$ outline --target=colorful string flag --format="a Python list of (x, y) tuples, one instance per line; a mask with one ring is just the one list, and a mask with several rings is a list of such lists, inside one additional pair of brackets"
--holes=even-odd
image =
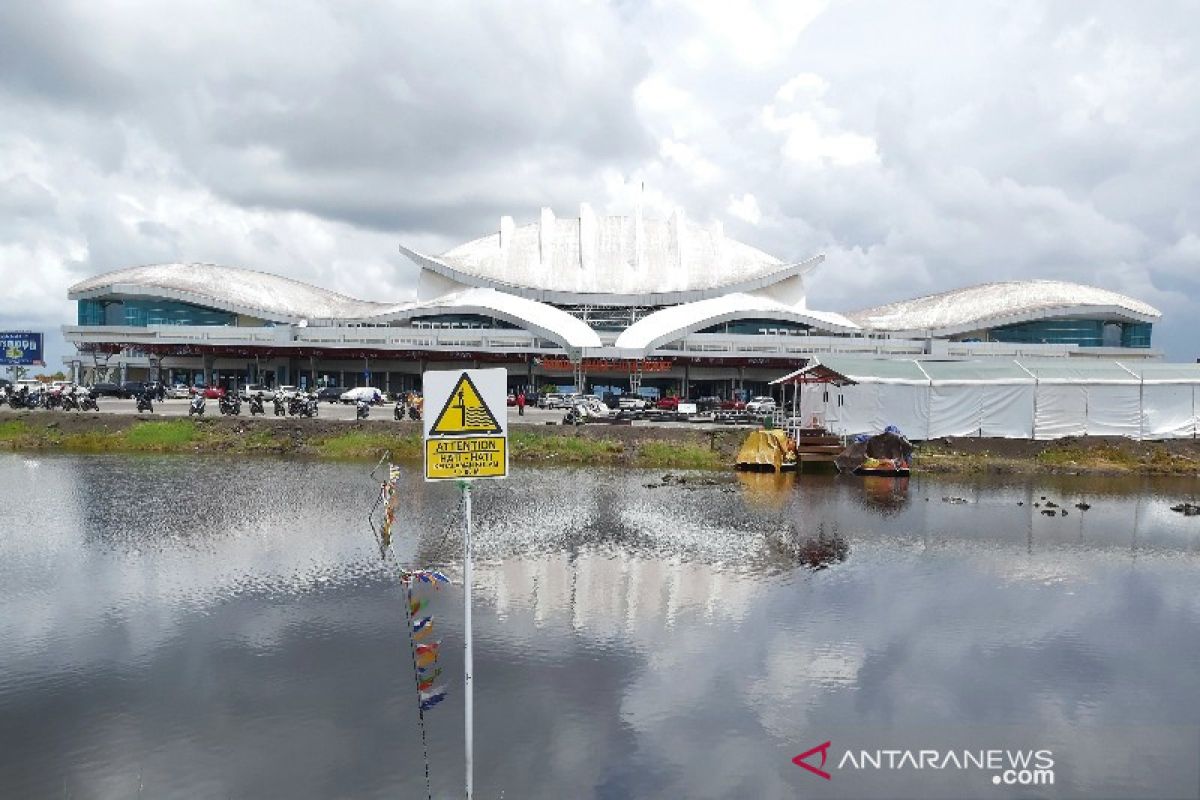
[(425, 692), (420, 692), (420, 708), (422, 712), (432, 708), (446, 698), (446, 691), (444, 686)]

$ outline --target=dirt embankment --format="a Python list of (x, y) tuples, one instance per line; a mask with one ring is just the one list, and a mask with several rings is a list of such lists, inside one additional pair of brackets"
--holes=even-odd
[[(150, 418), (117, 414), (78, 414), (6, 411), (0, 415), (0, 448), (18, 450), (56, 450), (79, 452), (261, 453), (336, 458), (376, 458), (387, 450), (397, 459), (419, 460), (422, 456), (421, 430), (417, 424), (384, 419), (356, 421), (262, 417)], [(1086, 437), (1044, 441), (969, 438), (941, 439), (919, 444), (913, 467), (918, 471), (935, 473), (1200, 475), (1200, 440), (1137, 442), (1117, 437)], [(510, 457), (520, 462), (728, 469), (748, 429), (711, 430), (682, 427), (600, 425), (578, 427), (515, 425), (510, 429)]]
[(1159, 442), (1140, 442), (1118, 437), (1068, 437), (1051, 441), (1037, 441), (1020, 439), (948, 438), (922, 443), (917, 450), (915, 468), (927, 472), (965, 472), (1071, 474), (1104, 474), (1200, 475), (1200, 439), (1167, 440)]

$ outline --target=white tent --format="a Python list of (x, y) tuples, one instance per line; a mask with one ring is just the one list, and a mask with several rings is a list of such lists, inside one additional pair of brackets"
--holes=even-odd
[(1200, 432), (1200, 364), (1128, 363), (1098, 359), (1073, 358), (966, 361), (880, 359), (822, 356), (807, 367), (773, 382), (783, 384), (800, 382), (812, 370), (819, 367), (845, 378), (845, 386), (801, 384), (800, 395), (804, 417), (821, 412), (828, 430), (841, 434), (872, 433), (894, 424), (913, 439), (965, 436), (1050, 439), (1087, 435), (1118, 435), (1136, 439), (1195, 438)]

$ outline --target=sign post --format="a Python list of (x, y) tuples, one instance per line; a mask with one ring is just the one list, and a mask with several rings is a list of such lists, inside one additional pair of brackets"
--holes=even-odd
[(465, 795), (468, 800), (473, 797), (473, 653), (472, 608), (473, 562), (472, 537), (473, 532), (471, 482), (480, 478), (506, 478), (508, 471), (507, 431), (507, 369), (428, 371), (422, 375), (426, 414), (423, 421), (425, 445), (425, 477), (427, 481), (456, 480), (462, 490), (465, 520), (464, 551), (464, 719)]

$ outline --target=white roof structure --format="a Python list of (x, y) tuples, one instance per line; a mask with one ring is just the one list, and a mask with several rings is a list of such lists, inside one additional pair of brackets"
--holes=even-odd
[(443, 314), (476, 314), (489, 316), (515, 324), (543, 338), (557, 342), (568, 348), (600, 348), (602, 343), (597, 333), (583, 321), (553, 306), (488, 288), (473, 288), (421, 303), (401, 304), (368, 318), (371, 323), (383, 323)]
[(678, 210), (667, 220), (644, 219), (639, 212), (633, 216), (596, 216), (587, 204), (582, 204), (579, 218), (558, 219), (549, 208), (542, 209), (539, 222), (516, 227), (511, 217), (502, 217), (498, 232), (472, 240), (438, 256), (425, 255), (402, 246), (400, 251), (420, 266), (466, 286), (489, 287), (543, 302), (660, 305), (689, 302), (736, 292), (754, 291), (806, 273), (823, 261), (823, 255), (790, 265), (753, 247), (724, 237), (720, 225), (706, 227), (690, 222)]
[(1153, 307), (1127, 296), (1101, 288), (1055, 280), (1029, 280), (984, 284), (870, 308), (848, 314), (849, 318), (865, 329), (904, 333), (949, 336), (977, 331), (986, 328), (1052, 318), (1078, 316), (1136, 322), (1156, 322), (1162, 314)]
[(616, 348), (645, 352), (694, 331), (732, 320), (759, 317), (806, 324), (825, 332), (850, 333), (860, 329), (853, 322), (837, 313), (816, 311), (789, 306), (772, 298), (746, 293), (733, 293), (717, 297), (664, 308), (640, 319), (620, 334), (615, 343)]
[(69, 300), (78, 300), (104, 296), (145, 297), (166, 298), (281, 323), (293, 323), (302, 320), (369, 317), (387, 310), (388, 304), (357, 300), (337, 293), (277, 275), (241, 268), (199, 263), (171, 263), (126, 268), (102, 274), (75, 284), (68, 291)]

